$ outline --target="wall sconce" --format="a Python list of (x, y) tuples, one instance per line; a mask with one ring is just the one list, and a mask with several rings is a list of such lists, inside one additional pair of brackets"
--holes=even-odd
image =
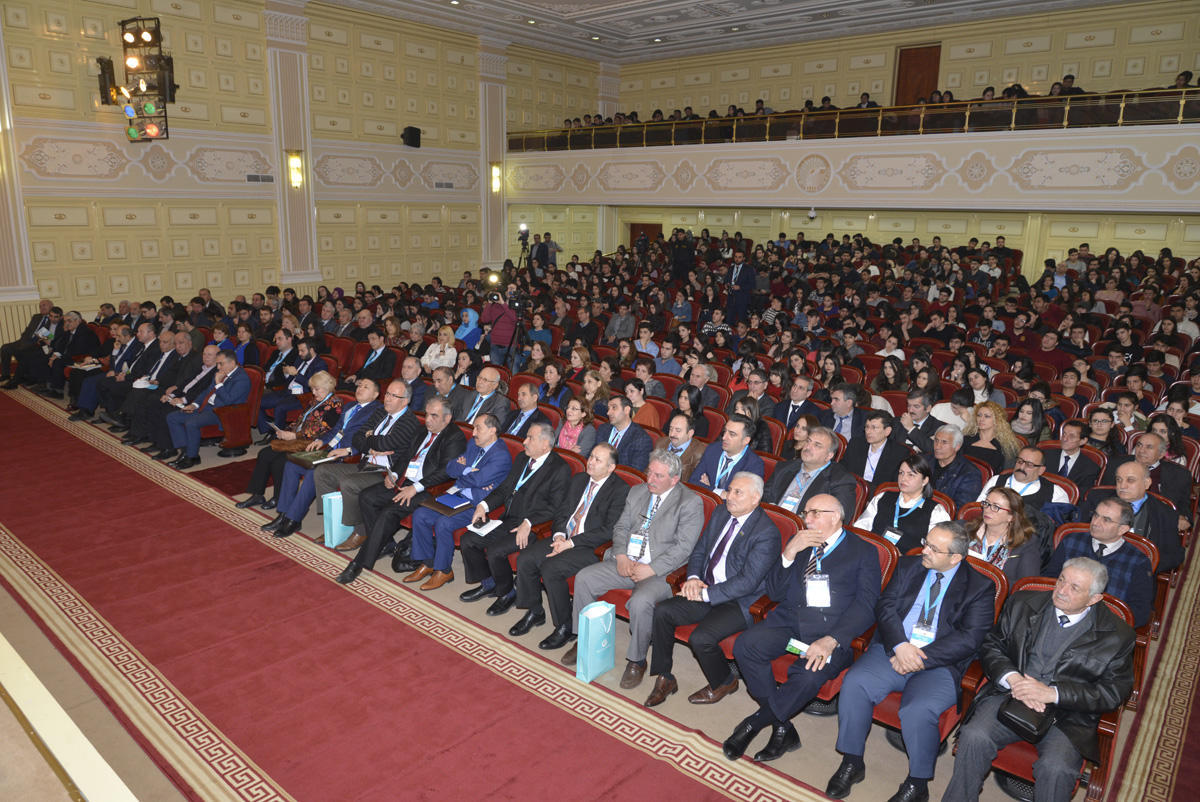
[(303, 184), (304, 172), (304, 167), (302, 155), (301, 151), (287, 151), (287, 162), (289, 181), (291, 187), (295, 189), (301, 188)]
[(494, 194), (500, 193), (502, 186), (502, 180), (501, 163), (491, 163), (490, 167), (491, 181), (491, 192)]

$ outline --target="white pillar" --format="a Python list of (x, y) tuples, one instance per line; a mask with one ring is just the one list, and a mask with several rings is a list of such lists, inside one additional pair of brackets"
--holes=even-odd
[[(479, 50), (479, 75), (480, 173), (485, 177), (481, 184), (481, 221), (482, 257), (484, 265), (494, 268), (501, 267), (507, 255), (506, 242), (505, 171), (504, 159), (507, 145), (506, 92), (507, 68), (506, 41), (481, 36)], [(498, 166), (500, 171), (499, 190), (493, 192), (492, 166)]]
[[(39, 299), (34, 282), (16, 148), (13, 113), (6, 58), (0, 58), (0, 85), (7, 90), (0, 93), (0, 302), (30, 302)], [(7, 53), (2, 25), (0, 25), (0, 53)], [(5, 330), (6, 340), (11, 338)]]

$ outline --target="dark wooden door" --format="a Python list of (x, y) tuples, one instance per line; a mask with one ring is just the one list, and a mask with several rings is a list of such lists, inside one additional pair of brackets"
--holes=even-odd
[(919, 98), (928, 96), (937, 86), (940, 62), (941, 44), (933, 44), (910, 47), (901, 47), (898, 52), (894, 104), (903, 106), (916, 104)]
[(632, 248), (640, 235), (644, 232), (650, 242), (654, 242), (658, 236), (662, 234), (662, 225), (658, 223), (630, 223), (630, 237), (629, 246)]

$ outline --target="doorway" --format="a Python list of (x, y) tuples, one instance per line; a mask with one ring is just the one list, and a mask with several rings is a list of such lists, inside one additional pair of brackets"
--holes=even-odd
[(939, 73), (941, 44), (901, 47), (898, 52), (894, 99), (894, 105), (904, 106), (915, 105), (920, 97), (927, 97), (936, 87)]
[(633, 248), (639, 237), (644, 233), (651, 244), (662, 234), (663, 228), (661, 223), (642, 223), (630, 222), (630, 236), (629, 247)]

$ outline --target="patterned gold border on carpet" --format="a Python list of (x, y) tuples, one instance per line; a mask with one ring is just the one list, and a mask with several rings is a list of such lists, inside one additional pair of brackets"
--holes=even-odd
[(57, 638), (63, 643), (142, 734), (204, 800), (292, 800), (291, 796), (275, 785), (269, 776), (205, 718), (172, 684), (112, 627), (95, 610), (9, 530), (0, 523), (0, 574)]
[[(668, 763), (687, 776), (735, 799), (757, 802), (824, 800), (826, 796), (790, 777), (750, 761), (728, 762), (716, 742), (599, 686), (578, 682), (573, 673), (416, 593), (373, 572), (364, 572), (360, 580), (344, 588), (367, 602), (529, 692), (549, 702), (652, 757)], [(63, 408), (25, 392), (11, 396), (36, 413), (171, 492), (331, 581), (344, 568), (346, 559), (305, 538), (277, 539), (259, 529), (263, 519), (253, 512), (236, 509), (231, 498), (126, 446), (94, 427), (69, 423)]]
[(1124, 775), (1111, 798), (1121, 800), (1144, 800), (1148, 802), (1168, 802), (1175, 797), (1175, 783), (1182, 764), (1184, 742), (1200, 675), (1200, 570), (1193, 564), (1195, 555), (1190, 555), (1185, 567), (1185, 579), (1176, 590), (1171, 617), (1156, 659), (1155, 671), (1147, 677), (1148, 685), (1130, 743), (1124, 753)]

